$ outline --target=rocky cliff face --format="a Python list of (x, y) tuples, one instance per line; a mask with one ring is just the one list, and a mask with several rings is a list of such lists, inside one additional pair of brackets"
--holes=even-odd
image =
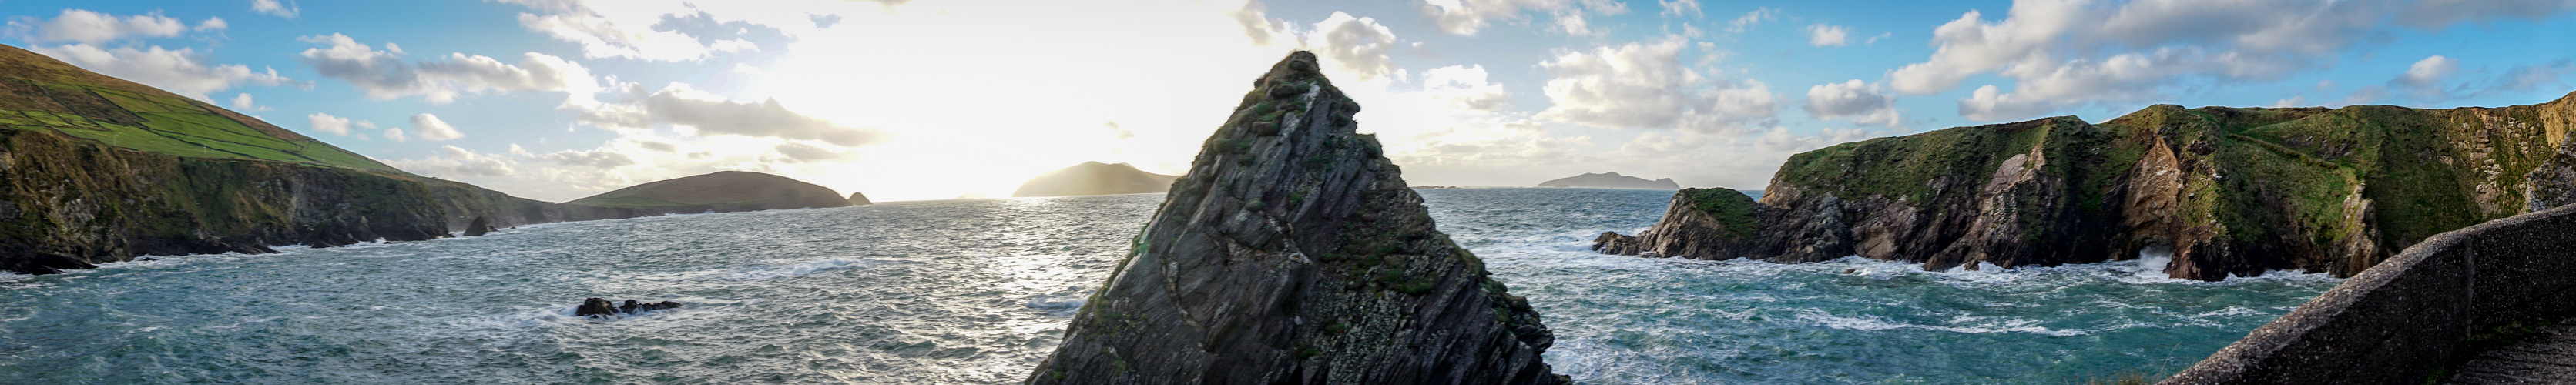
[(468, 229), (477, 218), (501, 227), (568, 220), (603, 219), (619, 214), (518, 198), (463, 183), (421, 177), (239, 113), (132, 82), (98, 74), (25, 50), (0, 44), (0, 270), (43, 275), (141, 255), (272, 251), (270, 247), (297, 244), (325, 247), (375, 240), (422, 240)]
[(1437, 231), (1418, 195), (1409, 190), (1372, 136), (1355, 134), (1357, 106), (1317, 73), (1314, 55), (1297, 51), (1261, 77), (1226, 124), (1214, 134), (1142, 233), (1128, 259), (1075, 316), (1059, 349), (1032, 373), (1032, 383), (1435, 383), (1448, 384), (1565, 383), (1539, 357), (1554, 339), (1526, 302), (1489, 277), (1480, 260)]
[(1945, 130), (1844, 144), (1793, 156), (1774, 177), (1754, 211), (1753, 238), (1711, 238), (1712, 229), (1729, 229), (1684, 208), (1682, 196), (1663, 222), (1636, 237), (1605, 235), (1597, 248), (1606, 252), (1702, 258), (1759, 258), (1778, 261), (1816, 261), (1849, 255), (1923, 263), (1927, 269), (2079, 263), (2170, 255), (2167, 273), (2175, 277), (2210, 280), (2290, 269), (2352, 275), (2431, 235), (2485, 221), (2576, 201), (2576, 150), (2565, 138), (2576, 122), (2576, 93), (2570, 98), (2529, 106), (2429, 110), (2384, 106), (2294, 109), (2156, 106), (2098, 125), (2067, 117)]

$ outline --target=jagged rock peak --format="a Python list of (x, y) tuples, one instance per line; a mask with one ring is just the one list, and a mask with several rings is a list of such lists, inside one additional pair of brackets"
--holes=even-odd
[(1031, 374), (1031, 383), (1354, 383), (1526, 384), (1567, 382), (1539, 358), (1554, 338), (1526, 302), (1489, 277), (1481, 261), (1443, 235), (1371, 135), (1355, 134), (1357, 106), (1318, 73), (1314, 55), (1296, 51), (1261, 77), (1226, 124), (1208, 139), (1186, 175), (1178, 179), (1129, 256), (1074, 317), (1058, 350)]

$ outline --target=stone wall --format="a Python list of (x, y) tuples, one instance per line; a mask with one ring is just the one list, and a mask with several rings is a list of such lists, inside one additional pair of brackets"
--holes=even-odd
[(2167, 380), (2165, 384), (2293, 384), (2420, 383), (2437, 370), (2474, 331), (2518, 322), (2557, 321), (2576, 314), (2576, 205), (2506, 218), (2433, 236), (2323, 294)]

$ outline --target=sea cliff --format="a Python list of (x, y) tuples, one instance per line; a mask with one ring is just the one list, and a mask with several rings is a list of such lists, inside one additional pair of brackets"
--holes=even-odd
[(2388, 106), (2326, 108), (2253, 108), (2154, 106), (2098, 125), (2069, 117), (1950, 129), (1843, 144), (1791, 156), (1777, 172), (1753, 211), (1752, 236), (1734, 240), (1701, 235), (1709, 224), (1685, 208), (1702, 202), (1680, 195), (1664, 222), (1636, 237), (1606, 234), (1595, 247), (1608, 252), (1695, 258), (1756, 258), (1783, 262), (1814, 261), (1850, 256), (1921, 263), (1928, 269), (2034, 266), (2169, 257), (2166, 272), (2173, 277), (2212, 280), (2288, 269), (2351, 276), (2436, 233), (2576, 201), (2576, 148), (2568, 147), (2567, 134), (2576, 124), (2576, 95), (2542, 104), (2494, 108), (2418, 109)]

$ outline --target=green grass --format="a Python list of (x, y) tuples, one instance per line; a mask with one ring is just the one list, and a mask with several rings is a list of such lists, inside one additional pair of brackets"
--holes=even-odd
[(1718, 189), (1685, 189), (1678, 193), (1693, 201), (1693, 209), (1711, 216), (1724, 225), (1729, 239), (1748, 239), (1756, 234), (1755, 211), (1755, 202), (1742, 192), (1730, 189), (1716, 188)]
[(122, 109), (142, 118), (140, 126), (113, 123), (101, 118), (86, 117), (65, 111), (21, 110), (0, 110), (0, 126), (24, 130), (50, 130), (82, 139), (142, 151), (197, 157), (254, 159), (366, 170), (403, 175), (407, 174), (375, 160), (308, 138), (284, 138), (224, 116), (204, 105), (180, 97), (78, 85), (36, 83), (55, 92), (88, 91), (103, 97), (114, 105), (100, 108)]

